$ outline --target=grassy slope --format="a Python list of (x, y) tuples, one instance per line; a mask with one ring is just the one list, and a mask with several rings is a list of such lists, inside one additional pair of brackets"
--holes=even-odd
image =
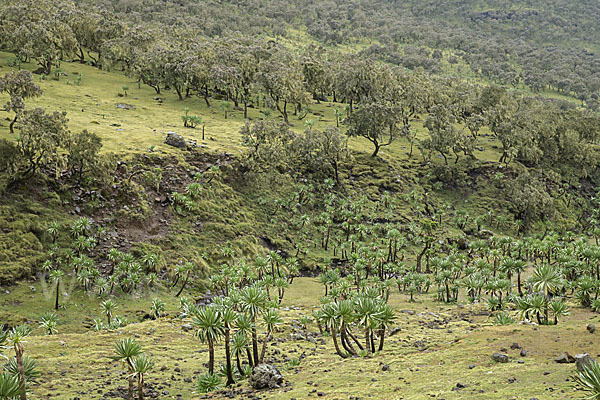
[[(588, 312), (578, 308), (558, 326), (538, 327), (515, 325), (500, 327), (490, 325), (488, 317), (476, 315), (484, 307), (475, 305), (446, 306), (432, 301), (429, 295), (417, 297), (417, 303), (409, 303), (404, 295), (393, 292), (390, 303), (398, 312), (397, 324), (402, 331), (387, 339), (384, 352), (367, 359), (341, 359), (335, 354), (330, 337), (324, 337), (325, 344), (289, 339), (294, 328), (291, 322), (301, 314), (310, 314), (323, 290), (315, 278), (299, 278), (287, 292), (283, 305), (286, 325), (276, 336), (287, 341), (277, 345), (281, 355), (275, 355), (270, 348), (268, 355), (280, 368), (284, 368), (288, 359), (298, 358), (304, 353), (306, 357), (299, 366), (283, 372), (291, 386), (285, 389), (261, 393), (261, 398), (284, 399), (303, 399), (317, 397), (313, 390), (324, 393), (326, 399), (346, 399), (350, 396), (381, 399), (528, 399), (532, 398), (559, 399), (576, 398), (568, 378), (573, 373), (573, 365), (554, 364), (551, 360), (565, 350), (573, 354), (587, 351), (592, 353), (598, 344), (597, 336), (585, 332), (585, 326), (591, 320), (599, 320)], [(190, 334), (181, 330), (182, 321), (166, 317), (161, 320), (135, 324), (111, 333), (66, 333), (51, 337), (34, 335), (27, 343), (27, 353), (39, 360), (43, 378), (34, 387), (35, 399), (80, 397), (93, 398), (90, 394), (99, 390), (103, 393), (125, 385), (125, 377), (118, 364), (109, 360), (114, 342), (125, 336), (136, 336), (145, 349), (155, 360), (157, 365), (146, 380), (152, 388), (170, 392), (159, 398), (197, 398), (193, 393), (194, 384), (183, 380), (204, 373), (207, 359), (206, 347)], [(507, 350), (511, 360), (507, 365), (491, 362), (490, 355), (504, 347), (508, 349), (514, 341), (528, 351), (527, 357), (518, 357), (519, 350)], [(421, 351), (415, 347), (416, 341), (423, 341), (427, 349)], [(218, 347), (217, 362), (223, 362), (222, 344)], [(452, 390), (458, 383), (466, 385), (464, 389)], [(167, 310), (175, 314), (175, 305), (169, 304)], [(223, 398), (223, 394), (216, 393), (208, 398)], [(382, 371), (382, 364), (389, 364), (389, 371)], [(312, 324), (308, 330), (315, 331), (316, 327)]]
[[(76, 132), (86, 129), (100, 135), (103, 140), (103, 151), (122, 154), (143, 152), (153, 145), (159, 151), (170, 153), (177, 151), (163, 143), (167, 132), (174, 131), (187, 138), (195, 139), (200, 143), (207, 145), (210, 150), (227, 151), (236, 154), (240, 149), (240, 128), (244, 125), (243, 111), (234, 111), (225, 119), (218, 100), (211, 100), (211, 107), (207, 107), (202, 98), (194, 97), (179, 101), (174, 92), (165, 92), (159, 95), (146, 85), (138, 88), (136, 82), (117, 71), (109, 72), (76, 63), (62, 62), (61, 69), (67, 74), (58, 81), (52, 79), (42, 80), (36, 75), (36, 82), (44, 91), (43, 96), (28, 101), (28, 107), (40, 106), (50, 110), (67, 111), (71, 131)], [(311, 111), (302, 122), (290, 114), (290, 120), (295, 131), (302, 131), (307, 118), (315, 121), (314, 129), (322, 129), (335, 123), (334, 108), (344, 109), (345, 105), (332, 103), (313, 104), (309, 107)], [(387, 148), (382, 149), (381, 156), (390, 161), (407, 160), (408, 144), (405, 139), (400, 139)], [(205, 141), (201, 141), (201, 129), (185, 129), (180, 119), (187, 107), (191, 115), (200, 115), (206, 124)], [(370, 142), (357, 137), (349, 142), (351, 150), (368, 153), (372, 151)], [(15, 139), (8, 132), (9, 119), (13, 116), (7, 114), (6, 119), (0, 122), (0, 138)], [(6, 64), (10, 54), (0, 52), (0, 74), (11, 70)], [(496, 151), (475, 152), (480, 160), (497, 160)], [(259, 109), (249, 108), (249, 120), (261, 118), (262, 114)], [(418, 120), (413, 126), (419, 131), (418, 138), (425, 138), (426, 130)], [(115, 107), (118, 102), (135, 106), (136, 110), (126, 110)], [(119, 97), (125, 84), (129, 88), (127, 97)], [(81, 85), (75, 85), (77, 73), (83, 74)], [(282, 119), (275, 109), (271, 114), (273, 118)], [(27, 64), (22, 68), (35, 69), (35, 65)], [(415, 146), (414, 157), (419, 158), (419, 152)], [(163, 103), (156, 101), (154, 97), (162, 97)], [(0, 100), (4, 101), (6, 97), (0, 96)]]
[[(579, 310), (558, 327), (543, 327), (536, 331), (524, 326), (496, 327), (484, 326), (467, 333), (471, 323), (454, 321), (440, 329), (424, 328), (420, 322), (436, 318), (430, 315), (411, 316), (400, 312), (399, 323), (403, 331), (389, 341), (389, 350), (371, 359), (341, 361), (333, 352), (331, 343), (318, 347), (318, 354), (311, 354), (314, 343), (294, 342), (299, 348), (294, 353), (289, 345), (280, 346), (293, 359), (306, 350), (307, 358), (296, 372), (286, 374), (293, 384), (291, 392), (268, 394), (273, 398), (307, 398), (313, 388), (326, 393), (326, 398), (348, 398), (349, 394), (363, 397), (416, 399), (431, 395), (438, 398), (530, 398), (534, 396), (546, 398), (566, 398), (560, 390), (570, 391), (566, 378), (573, 368), (551, 364), (550, 360), (564, 350), (574, 353), (591, 349), (584, 328), (591, 314)], [(151, 88), (138, 89), (136, 84), (118, 72), (107, 72), (76, 63), (63, 63), (62, 68), (69, 75), (58, 80), (38, 81), (46, 93), (29, 105), (68, 111), (72, 132), (87, 129), (100, 135), (104, 142), (104, 151), (122, 154), (142, 152), (152, 146), (168, 154), (178, 154), (175, 150), (163, 144), (165, 133), (173, 130), (188, 138), (200, 140), (201, 130), (183, 129), (180, 119), (186, 107), (206, 120), (207, 145), (210, 151), (226, 151), (236, 154), (239, 150), (239, 129), (243, 123), (242, 112), (236, 111), (225, 121), (216, 99), (210, 109), (198, 97), (179, 102), (173, 93), (162, 93), (164, 103), (158, 103)], [(131, 325), (116, 333), (86, 334), (82, 322), (101, 315), (96, 300), (75, 291), (65, 302), (66, 308), (60, 311), (60, 335), (56, 337), (35, 336), (28, 342), (28, 353), (40, 361), (42, 380), (34, 387), (35, 398), (78, 396), (87, 399), (92, 388), (101, 387), (103, 391), (124, 384), (123, 372), (107, 359), (113, 342), (123, 336), (138, 333), (147, 350), (157, 359), (157, 367), (148, 380), (153, 385), (170, 383), (168, 398), (180, 393), (186, 399), (192, 397), (193, 384), (184, 382), (184, 378), (204, 373), (205, 347), (168, 320)], [(361, 139), (351, 139), (350, 146), (361, 160), (352, 170), (367, 192), (376, 195), (380, 184), (393, 180), (390, 169), (409, 182), (417, 173), (419, 154), (416, 148), (413, 160), (407, 160), (407, 142), (400, 140), (381, 152), (386, 164), (370, 162), (366, 156), (371, 150), (369, 143)], [(13, 248), (22, 248), (29, 238), (34, 246), (42, 246), (35, 235), (48, 220), (69, 218), (51, 198), (37, 203), (1, 204), (0, 237), (4, 243), (15, 243)], [(15, 324), (25, 319), (34, 320), (53, 305), (51, 298), (45, 297), (39, 283), (23, 282), (10, 288), (10, 295), (3, 294), (0, 321)], [(479, 192), (449, 192), (439, 194), (459, 207), (481, 212), (497, 201), (494, 188), (484, 182)], [(300, 279), (290, 290), (284, 304), (302, 306), (302, 312), (310, 313), (322, 289), (311, 279)], [(532, 353), (525, 360), (526, 366), (492, 365), (488, 355), (502, 347), (507, 347), (514, 341), (521, 343)], [(142, 313), (148, 311), (152, 293), (138, 298), (116, 300), (122, 305), (117, 313), (137, 322)], [(306, 117), (316, 121), (316, 130), (334, 124), (333, 104), (311, 104), (312, 113)], [(429, 300), (412, 305), (396, 294), (391, 301), (399, 309), (414, 309), (418, 312), (435, 311), (438, 315), (440, 305)], [(171, 237), (164, 240), (175, 242), (187, 231), (186, 241), (174, 245), (169, 251), (178, 252), (180, 246), (191, 246), (196, 232), (182, 220)], [(495, 140), (484, 136), (481, 141), (485, 151), (476, 153), (482, 161), (498, 160)], [(163, 290), (156, 293), (165, 300), (171, 314), (175, 311), (175, 300)], [(412, 344), (425, 338), (431, 347), (425, 352), (418, 352)], [(12, 138), (8, 132), (8, 120), (0, 122), (0, 138)], [(135, 110), (119, 110), (114, 103), (126, 103), (136, 106)], [(9, 69), (5, 66), (8, 55), (3, 52), (0, 56), (1, 74)], [(443, 314), (450, 316), (465, 310), (444, 307)], [(295, 130), (303, 130), (304, 122), (291, 117)], [(450, 391), (458, 381), (469, 386), (461, 391)], [(129, 96), (117, 96), (123, 85), (129, 86)], [(83, 74), (81, 86), (75, 85), (75, 71)], [(17, 243), (11, 235), (19, 230), (25, 232)], [(390, 365), (390, 372), (381, 372), (380, 361)], [(250, 109), (250, 117), (255, 119), (261, 116), (258, 110)], [(542, 394), (548, 385), (557, 388), (555, 392)], [(174, 374), (175, 363), (179, 363), (183, 372)], [(297, 312), (285, 312), (288, 320), (297, 316)], [(425, 129), (417, 122), (421, 138), (425, 136)], [(249, 219), (241, 218), (240, 224), (254, 220), (251, 214)], [(517, 383), (508, 384), (507, 379), (517, 377)], [(307, 381), (317, 383), (318, 387), (308, 387)], [(477, 326), (487, 320), (476, 317)], [(558, 343), (552, 340), (560, 333), (562, 337)], [(247, 202), (253, 198), (251, 193), (244, 196)], [(472, 370), (467, 369), (469, 364), (479, 365)], [(31, 284), (36, 288), (35, 294), (28, 288)], [(166, 371), (159, 371), (162, 365), (169, 367)], [(146, 335), (153, 328), (157, 332)]]

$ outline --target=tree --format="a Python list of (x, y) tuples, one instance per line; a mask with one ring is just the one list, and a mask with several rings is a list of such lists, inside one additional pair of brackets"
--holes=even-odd
[(58, 11), (57, 7), (52, 3), (41, 4), (35, 0), (25, 0), (16, 2), (3, 14), (3, 24), (8, 27), (6, 41), (8, 48), (12, 51), (22, 60), (34, 59), (40, 67), (40, 72), (50, 76), (52, 67), (58, 64), (64, 55), (72, 53), (77, 47), (76, 39), (70, 27), (57, 17)]
[(398, 125), (400, 121), (395, 107), (381, 103), (370, 103), (368, 104), (363, 104), (347, 118), (348, 129), (347, 135), (353, 137), (363, 137), (370, 141), (374, 146), (374, 150), (371, 156), (376, 157), (381, 147), (388, 146), (402, 133)]
[(356, 300), (356, 312), (359, 320), (364, 329), (366, 351), (369, 356), (374, 350), (372, 340), (372, 330), (374, 326), (377, 326), (377, 320), (379, 313), (377, 302), (374, 299), (366, 297), (361, 297)]
[(226, 386), (229, 386), (235, 383), (233, 378), (233, 374), (231, 362), (231, 357), (232, 353), (230, 348), (231, 344), (231, 331), (232, 325), (237, 318), (237, 314), (229, 305), (225, 305), (220, 311), (221, 318), (223, 322), (224, 334), (226, 362), (226, 373), (227, 379)]
[(299, 106), (309, 103), (309, 99), (304, 87), (303, 80), (302, 70), (297, 58), (288, 50), (283, 47), (278, 47), (270, 56), (268, 59), (261, 60), (257, 78), (266, 93), (272, 100), (276, 109), (280, 112), (286, 124), (289, 124), (288, 104)]
[(176, 297), (179, 297), (188, 283), (194, 268), (193, 264), (189, 262), (185, 262), (187, 263), (184, 263), (181, 269), (180, 274), (184, 274), (185, 272), (185, 278), (183, 283), (179, 291), (177, 292)]
[(102, 146), (101, 138), (95, 134), (85, 130), (79, 134), (71, 136), (68, 146), (69, 147), (68, 164), (69, 168), (77, 175), (79, 183), (81, 182), (83, 175), (86, 170), (93, 170), (97, 166), (99, 152)]
[[(424, 125), (429, 131), (430, 138), (424, 142), (424, 147), (437, 152), (443, 157), (446, 165), (448, 164), (447, 156), (454, 147), (459, 141), (459, 136), (458, 131), (454, 125), (455, 120), (450, 111), (445, 105), (437, 105), (432, 108)], [(458, 153), (457, 155), (457, 162), (458, 160)]]
[(103, 57), (103, 46), (106, 41), (115, 38), (122, 37), (125, 29), (125, 22), (119, 20), (117, 16), (105, 9), (87, 10), (81, 10), (76, 9), (65, 12), (64, 20), (70, 27), (74, 35), (77, 45), (75, 53), (78, 60), (81, 64), (86, 63), (84, 49), (92, 65), (101, 67), (100, 62)]
[(25, 165), (20, 172), (20, 177), (28, 177), (38, 172), (40, 168), (54, 164), (59, 164), (64, 157), (61, 150), (66, 145), (68, 138), (67, 122), (66, 113), (55, 112), (51, 114), (47, 114), (42, 108), (36, 108), (29, 111), (25, 111), (19, 125), (20, 135), (17, 141), (17, 149), (25, 161)]
[(347, 160), (350, 156), (347, 144), (347, 137), (341, 134), (337, 128), (331, 127), (327, 127), (324, 131), (320, 132), (312, 129), (306, 131), (304, 139), (308, 147), (306, 151), (307, 156), (303, 158), (308, 158), (308, 155), (312, 155), (313, 164), (315, 164), (315, 168), (328, 170), (333, 172), (333, 176), (337, 183), (340, 183), (339, 174), (340, 164)]
[(146, 354), (140, 354), (133, 359), (133, 364), (132, 373), (137, 380), (138, 392), (138, 400), (144, 400), (143, 385), (144, 387), (144, 378), (147, 373), (151, 370), (154, 365), (154, 362), (148, 358)]
[(15, 115), (9, 126), (10, 134), (14, 133), (14, 126), (18, 119), (25, 109), (25, 99), (41, 96), (42, 92), (41, 88), (35, 84), (31, 73), (26, 70), (21, 70), (17, 72), (11, 71), (5, 74), (4, 77), (0, 78), (0, 93), (6, 93), (10, 98), (8, 102), (4, 105), (5, 112), (13, 111)]
[(258, 345), (256, 329), (256, 319), (259, 314), (266, 306), (268, 298), (266, 292), (261, 288), (257, 286), (248, 286), (242, 290), (240, 298), (243, 310), (250, 316), (252, 324), (251, 330), (252, 336), (253, 360), (255, 366), (259, 364), (259, 360)]
[(31, 328), (25, 324), (14, 328), (10, 331), (7, 337), (8, 342), (13, 348), (15, 352), (16, 370), (16, 375), (18, 378), (20, 386), (19, 391), (19, 396), (20, 400), (27, 400), (26, 385), (27, 380), (23, 357), (25, 340), (31, 333)]
[(54, 309), (58, 311), (59, 305), (60, 283), (63, 277), (64, 277), (64, 272), (61, 270), (57, 269), (52, 271), (51, 270), (50, 277), (55, 284), (56, 294), (55, 302), (55, 306)]
[(337, 338), (337, 332), (340, 326), (339, 321), (340, 317), (337, 311), (338, 303), (333, 302), (324, 305), (321, 310), (320, 315), (320, 321), (326, 328), (330, 332), (336, 352), (339, 356), (346, 359), (349, 355), (341, 351)]
[(58, 322), (57, 315), (53, 312), (47, 312), (42, 315), (42, 316), (39, 323), (41, 328), (45, 329), (47, 334), (50, 335), (56, 334), (58, 332), (56, 326)]
[(126, 365), (129, 372), (128, 377), (128, 400), (133, 400), (135, 368), (134, 362), (136, 358), (142, 354), (142, 347), (132, 338), (125, 338), (115, 344), (115, 349), (116, 355), (109, 357), (116, 361), (122, 361)]
[(105, 314), (107, 318), (107, 323), (110, 327), (111, 321), (113, 314), (117, 307), (117, 304), (113, 301), (109, 299), (104, 301), (101, 304), (102, 309)]
[(209, 362), (208, 366), (209, 374), (214, 374), (214, 346), (216, 343), (224, 333), (224, 326), (219, 312), (216, 306), (212, 305), (201, 308), (194, 316), (192, 321), (193, 325), (197, 327), (196, 335), (203, 343), (207, 343), (209, 347)]
[(396, 316), (393, 310), (390, 306), (386, 304), (382, 304), (379, 311), (379, 314), (377, 318), (378, 326), (379, 324), (378, 334), (380, 341), (378, 351), (382, 351), (384, 346), (384, 342), (385, 336), (386, 331), (395, 320)]
[(262, 348), (259, 360), (260, 365), (263, 361), (267, 344), (271, 337), (273, 332), (276, 328), (282, 321), (281, 317), (276, 309), (268, 309), (263, 315), (263, 322), (266, 329), (265, 337), (264, 339)]

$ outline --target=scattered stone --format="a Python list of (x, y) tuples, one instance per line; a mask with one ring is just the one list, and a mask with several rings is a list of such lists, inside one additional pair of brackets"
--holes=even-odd
[(516, 343), (513, 343), (510, 347), (512, 350), (521, 349), (521, 345), (520, 347), (519, 344), (515, 342)]
[(254, 368), (249, 380), (250, 385), (255, 389), (263, 389), (267, 388), (271, 389), (276, 388), (280, 388), (283, 381), (283, 376), (276, 367), (270, 364), (261, 364)]
[(564, 352), (564, 353), (554, 359), (554, 362), (557, 363), (573, 363), (575, 362), (575, 358), (567, 352)]
[(595, 361), (589, 354), (585, 353), (583, 354), (579, 354), (575, 355), (576, 365), (578, 371), (583, 371), (584, 367), (587, 366), (591, 366)]
[(382, 366), (382, 371), (389, 371), (389, 367), (390, 369), (389, 365), (385, 364)]
[(193, 330), (193, 326), (191, 324), (187, 323), (182, 325), (182, 329), (186, 332), (188, 332), (192, 330)]
[(594, 324), (591, 323), (587, 325), (587, 331), (592, 334), (595, 332), (596, 328)]
[(510, 360), (509, 359), (508, 355), (500, 353), (495, 353), (492, 355), (492, 359), (496, 362), (502, 363), (506, 363)]
[(476, 367), (474, 364), (470, 364), (472, 365), (469, 365), (469, 369), (472, 369)]

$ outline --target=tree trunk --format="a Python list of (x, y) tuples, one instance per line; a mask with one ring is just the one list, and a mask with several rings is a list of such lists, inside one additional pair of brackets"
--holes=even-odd
[(184, 281), (182, 286), (176, 295), (176, 297), (179, 297), (186, 286), (189, 280), (189, 279), (191, 272), (192, 271), (188, 270), (185, 281)]
[(240, 354), (238, 353), (236, 353), (236, 363), (239, 374), (243, 376), (243, 371), (241, 365)]
[(15, 358), (17, 363), (17, 367), (19, 379), (20, 389), (20, 400), (27, 400), (26, 387), (25, 373), (23, 359), (24, 348), (20, 343), (15, 346)]
[(385, 328), (383, 328), (379, 330), (379, 336), (380, 340), (379, 344), (378, 351), (382, 351), (384, 346), (385, 330)]
[(367, 327), (365, 329), (365, 343), (366, 347), (367, 355), (370, 355), (371, 353), (370, 333), (370, 329), (371, 328)]
[(250, 350), (248, 346), (247, 345), (246, 350), (249, 366), (252, 367), (254, 366), (253, 358)]
[[(225, 332), (225, 343), (226, 363), (226, 367), (227, 379), (226, 386), (229, 386), (235, 383), (234, 379), (233, 378), (231, 361), (230, 344), (230, 330), (229, 326), (227, 326)], [(238, 364), (239, 362), (239, 355), (238, 357)]]
[(430, 243), (428, 241), (422, 251), (418, 254), (416, 262), (416, 272), (421, 273), (422, 271), (422, 258), (423, 256), (429, 248), (430, 247)]
[(375, 147), (374, 151), (371, 155), (372, 158), (375, 158), (377, 156), (380, 149), (380, 145), (376, 142), (373, 142), (373, 143)]
[(9, 130), (11, 134), (14, 134), (14, 126), (18, 118), (18, 113), (16, 113), (14, 118), (9, 125)]
[(344, 321), (342, 321), (340, 332), (342, 345), (347, 352), (353, 355), (356, 355), (356, 352), (352, 345), (348, 339), (347, 334), (347, 329), (346, 325)]
[(359, 348), (361, 350), (363, 350), (363, 347), (359, 340), (352, 334), (351, 330), (347, 329), (346, 332)]
[(60, 285), (60, 281), (57, 281), (56, 288), (55, 308), (55, 310), (58, 310), (59, 306), (59, 299)]
[(337, 336), (335, 327), (332, 324), (330, 327), (330, 331), (334, 345), (336, 351), (339, 356), (343, 358), (347, 358), (349, 356), (348, 355), (342, 352), (339, 346), (339, 344), (337, 340)]
[[(134, 379), (132, 374), (130, 374), (128, 378), (128, 400), (134, 400), (134, 394), (133, 396), (134, 390)], [(130, 371), (131, 373), (131, 368)]]
[(138, 399), (140, 400), (144, 400), (143, 386), (144, 384), (143, 378), (144, 377), (140, 376), (138, 378)]
[[(254, 364), (255, 366), (259, 364), (258, 344), (257, 334), (256, 329), (254, 326), (252, 329), (252, 344), (253, 350)], [(254, 319), (253, 317), (253, 321), (254, 323)]]
[(263, 362), (266, 351), (267, 344), (270, 338), (271, 334), (268, 330), (266, 334), (267, 335), (265, 335), (261, 352), (259, 360), (259, 364), (261, 364)]

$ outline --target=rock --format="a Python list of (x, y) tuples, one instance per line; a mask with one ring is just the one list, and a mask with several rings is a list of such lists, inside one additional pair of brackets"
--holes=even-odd
[(521, 357), (526, 357), (527, 355), (527, 351), (525, 349), (521, 349), (520, 354)]
[(188, 332), (192, 330), (193, 330), (193, 326), (191, 324), (187, 323), (182, 325), (182, 329), (186, 332)]
[(254, 368), (249, 380), (250, 385), (255, 389), (264, 389), (266, 388), (271, 389), (276, 388), (280, 388), (283, 381), (283, 377), (276, 367), (270, 364), (261, 364)]
[(573, 363), (575, 362), (575, 358), (567, 352), (564, 352), (564, 353), (554, 359), (554, 362), (559, 363)]
[(401, 330), (401, 328), (399, 327), (397, 327), (392, 330), (391, 331), (389, 335), (390, 336), (392, 336), (400, 332)]
[(578, 371), (583, 371), (583, 370), (585, 366), (589, 366), (596, 361), (588, 354), (586, 353), (582, 354), (579, 354), (575, 355), (576, 365)]
[(133, 105), (121, 103), (116, 103), (118, 104), (115, 104), (117, 108), (121, 109), (130, 110), (134, 110), (137, 108)]
[(514, 342), (516, 343), (514, 343), (509, 347), (514, 350), (519, 349), (521, 348), (518, 343)]
[(167, 132), (167, 136), (165, 140), (165, 144), (178, 148), (186, 148), (187, 146), (185, 139), (176, 133), (174, 132)]
[(587, 331), (592, 334), (594, 333), (596, 329), (594, 324), (591, 324), (591, 323), (587, 325)]
[(509, 359), (508, 355), (500, 353), (495, 353), (492, 355), (492, 359), (496, 362), (502, 363), (506, 363), (510, 360)]
[(494, 236), (494, 234), (493, 232), (488, 230), (483, 229), (478, 232), (478, 236), (482, 239), (489, 239), (489, 238)]
[(389, 365), (385, 364), (382, 366), (382, 371), (388, 371), (389, 369)]

